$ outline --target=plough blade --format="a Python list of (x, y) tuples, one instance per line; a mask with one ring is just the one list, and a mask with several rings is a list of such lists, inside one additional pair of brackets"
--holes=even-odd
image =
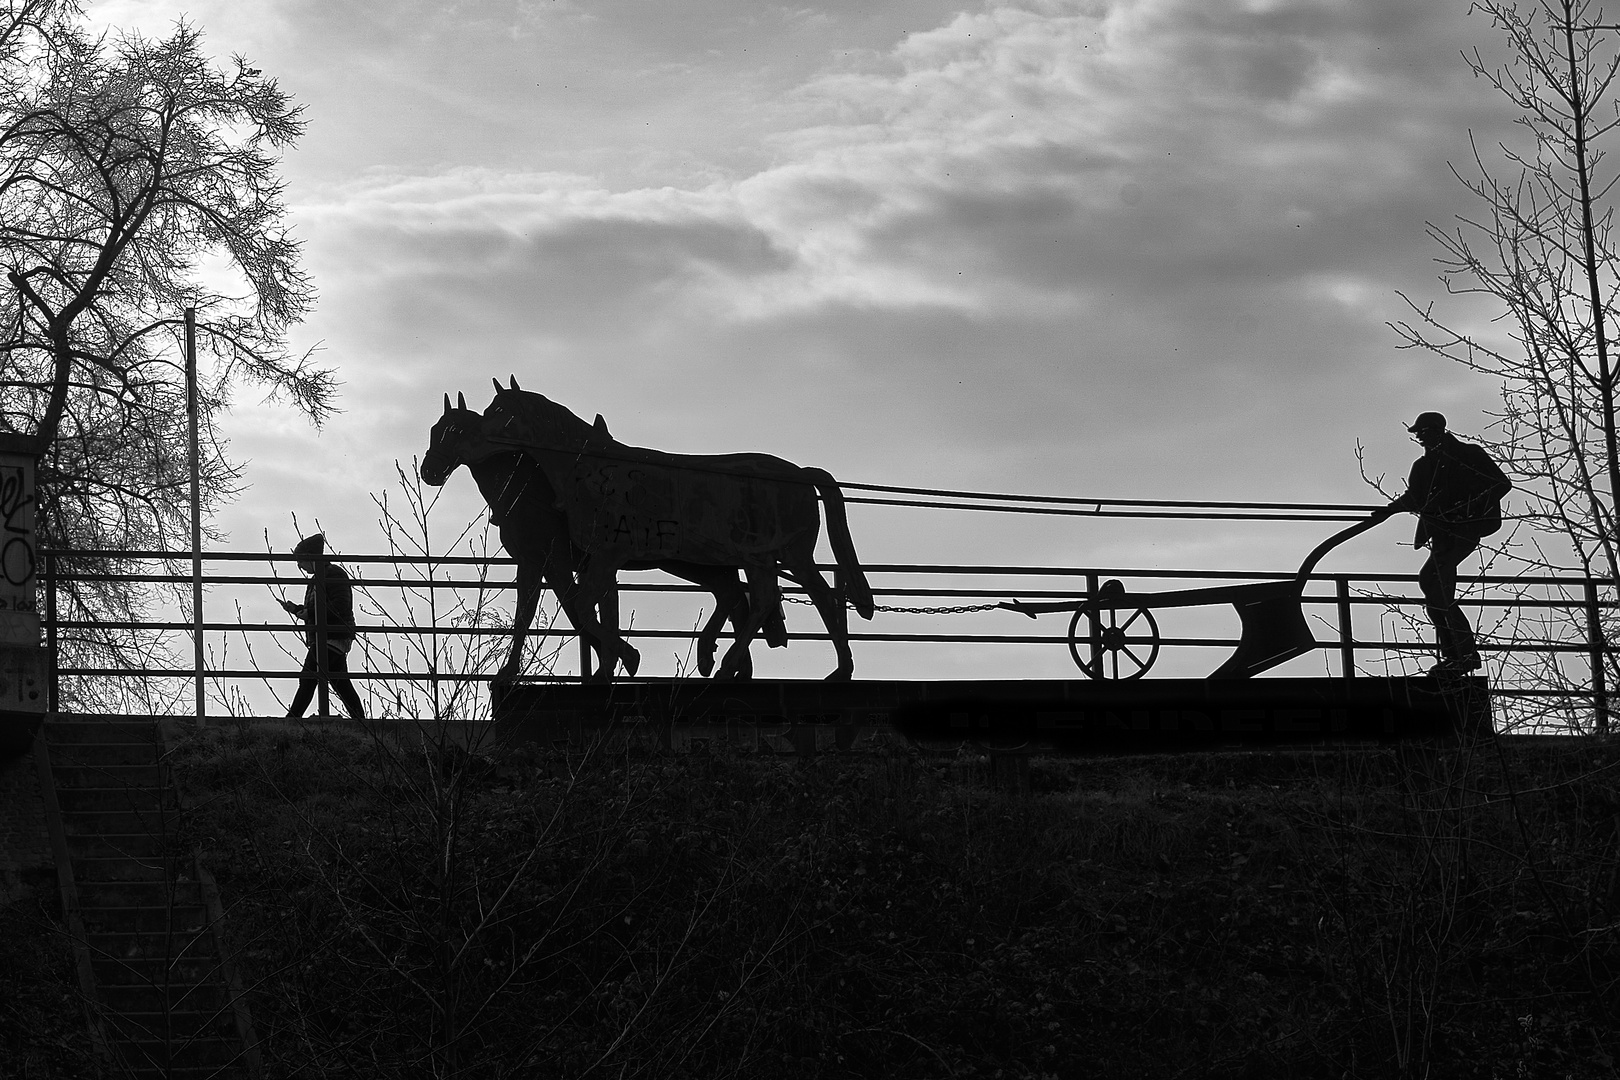
[(1241, 620), (1241, 634), (1239, 644), (1234, 654), (1208, 677), (1212, 679), (1241, 679), (1248, 678), (1313, 650), (1317, 644), (1305, 619), (1302, 608), (1303, 583), (1296, 579), (1231, 587), (1233, 603)]

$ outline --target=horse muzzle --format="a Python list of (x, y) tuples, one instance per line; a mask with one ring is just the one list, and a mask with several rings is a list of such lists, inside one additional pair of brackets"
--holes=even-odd
[(422, 481), (431, 486), (442, 486), (454, 471), (458, 463), (444, 455), (430, 450), (422, 459), (419, 468), (419, 474)]

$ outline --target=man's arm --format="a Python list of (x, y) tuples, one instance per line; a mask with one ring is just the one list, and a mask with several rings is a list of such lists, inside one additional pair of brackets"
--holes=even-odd
[[(1409, 474), (1406, 490), (1386, 506), (1375, 511), (1371, 516), (1373, 520), (1382, 520), (1399, 512), (1421, 513), (1429, 485), (1428, 480), (1428, 471), (1425, 467), (1427, 458), (1420, 458), (1414, 462)], [(1423, 493), (1423, 499), (1419, 498), (1419, 493)]]
[(328, 569), (327, 582), (326, 610), (330, 626), (345, 626), (354, 624), (352, 584), (347, 574), (340, 568), (334, 566)]

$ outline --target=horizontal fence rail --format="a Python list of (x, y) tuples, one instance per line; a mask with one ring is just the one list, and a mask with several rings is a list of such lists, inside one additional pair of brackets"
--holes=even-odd
[[(288, 619), (267, 620), (265, 590), (300, 601), (310, 579), (294, 570), (295, 555), (213, 551), (202, 554), (205, 611), (188, 611), (191, 551), (45, 552), (41, 561), (45, 633), (53, 655), (52, 708), (62, 679), (190, 680), (200, 673), (164, 642), (200, 632), (210, 646), (202, 677), (224, 699), (248, 683), (274, 696), (300, 678), (306, 626)], [(1293, 579), (1294, 573), (1119, 568), (889, 563), (865, 565), (880, 612), (870, 623), (851, 618), (849, 639), (857, 647), (904, 648), (1024, 650), (1021, 670), (1040, 669), (1047, 678), (1075, 678), (1088, 641), (1075, 642), (1066, 612), (1033, 619), (995, 607), (1001, 601), (1067, 602), (1096, 597), (1101, 583), (1117, 578), (1131, 594), (1168, 592), (1215, 583), (1236, 585)], [(341, 555), (354, 589), (358, 622), (350, 676), (404, 708), (410, 686), (431, 697), (493, 679), (506, 655), (516, 562), (505, 557), (378, 555)], [(1611, 657), (1604, 630), (1620, 606), (1613, 581), (1571, 575), (1511, 576), (1484, 574), (1461, 583), (1461, 603), (1475, 624), (1494, 689), (1501, 698), (1563, 709), (1577, 730), (1608, 730)], [(1317, 642), (1315, 672), (1334, 677), (1419, 671), (1429, 666), (1432, 640), (1414, 574), (1312, 574), (1303, 593), (1302, 607)], [(1238, 644), (1231, 604), (1156, 609), (1155, 653), (1175, 675), (1207, 674)], [(713, 598), (693, 585), (639, 572), (620, 575), (621, 610), (663, 620), (621, 626), (627, 640), (692, 644), (697, 634), (693, 613), (712, 606)], [(167, 612), (123, 621), (75, 617), (74, 591), (109, 583), (171, 588), (179, 598)], [(526, 678), (570, 680), (590, 671), (587, 656), (573, 675), (567, 645), (578, 638), (552, 605), (530, 631), (535, 653)], [(81, 643), (111, 630), (153, 642), (117, 662), (66, 662), (66, 643)], [(792, 612), (809, 601), (803, 589), (783, 580), (793, 641), (829, 641), (817, 618)], [(1293, 504), (1187, 504), (1197, 511), (1292, 512)], [(904, 494), (938, 495), (930, 490), (851, 486)], [(1357, 507), (1306, 507), (1321, 517)], [(80, 649), (73, 655), (114, 656), (113, 652)]]

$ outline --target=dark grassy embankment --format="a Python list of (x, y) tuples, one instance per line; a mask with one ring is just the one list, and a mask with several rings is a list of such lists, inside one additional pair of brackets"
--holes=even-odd
[(203, 846), (231, 911), (238, 956), (273, 1076), (953, 1077), (1202, 1076), (1612, 1076), (1620, 1042), (1620, 775), (1614, 750), (1456, 748), (1035, 763), (1033, 795), (1017, 800), (987, 788), (971, 763), (932, 762), (911, 752), (805, 762), (740, 756), (570, 761), (527, 753), (413, 752), (344, 728), (265, 726), (187, 735), (171, 756), (190, 807), (190, 839)]

